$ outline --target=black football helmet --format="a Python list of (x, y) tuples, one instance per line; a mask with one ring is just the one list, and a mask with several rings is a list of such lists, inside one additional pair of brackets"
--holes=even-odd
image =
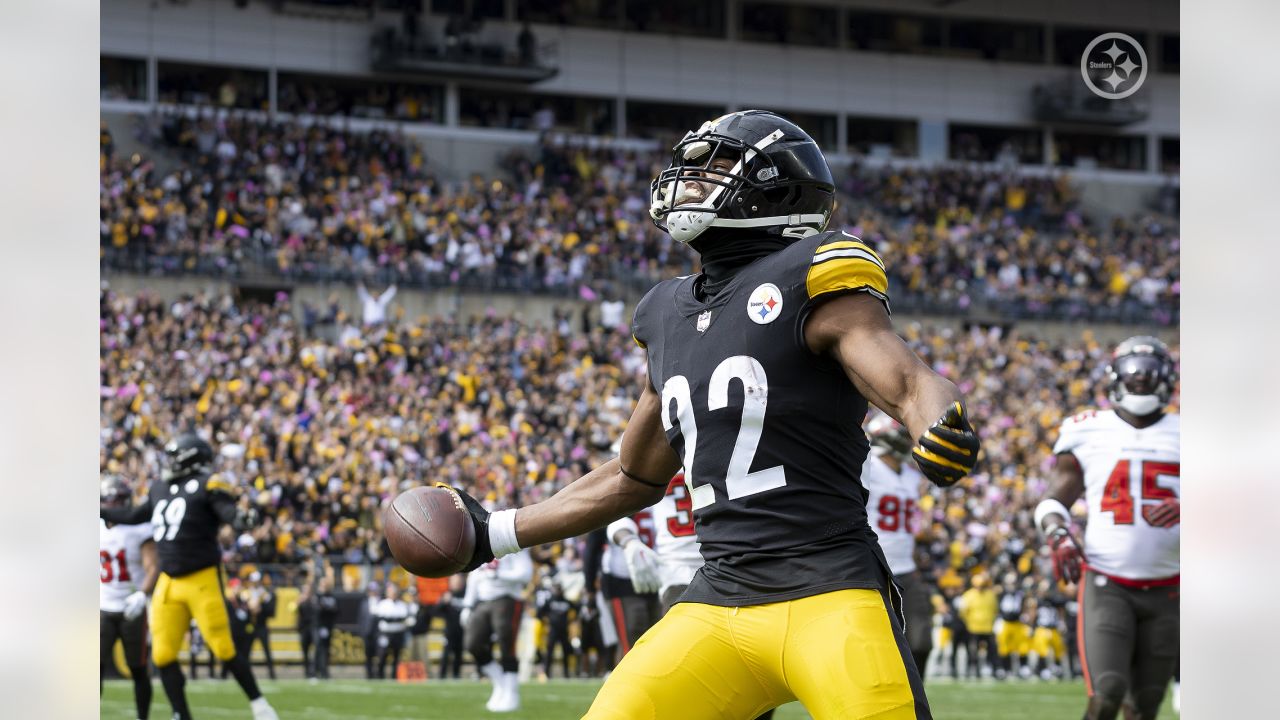
[(879, 448), (885, 452), (899, 458), (904, 459), (909, 456), (914, 445), (913, 441), (905, 427), (884, 412), (875, 410), (866, 423), (864, 429), (873, 448)]
[(1153, 336), (1136, 336), (1125, 340), (1117, 346), (1106, 369), (1108, 380), (1108, 395), (1112, 403), (1137, 416), (1145, 416), (1160, 410), (1169, 403), (1177, 380), (1177, 374), (1172, 357), (1164, 343)]
[(118, 507), (130, 504), (132, 497), (132, 490), (128, 482), (121, 476), (114, 474), (106, 474), (100, 478), (100, 503), (105, 506)]
[(194, 433), (186, 433), (169, 440), (164, 449), (167, 461), (162, 473), (162, 479), (166, 482), (178, 482), (197, 474), (210, 472), (214, 459), (214, 452), (210, 445)]
[[(657, 226), (682, 243), (715, 241), (718, 237), (744, 231), (797, 239), (825, 230), (834, 206), (834, 184), (828, 164), (815, 141), (803, 129), (775, 113), (759, 110), (744, 110), (721, 116), (686, 134), (674, 147), (671, 165), (652, 181), (650, 215)], [(686, 182), (698, 187), (710, 186), (704, 197), (688, 196)], [(733, 162), (732, 168), (711, 167), (716, 158)]]

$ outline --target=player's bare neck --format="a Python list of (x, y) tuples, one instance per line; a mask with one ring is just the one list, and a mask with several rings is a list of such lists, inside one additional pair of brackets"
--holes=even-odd
[(887, 453), (880, 456), (880, 460), (895, 473), (900, 473), (902, 466), (900, 460), (896, 457)]
[(1161, 420), (1164, 416), (1163, 410), (1158, 411), (1147, 415), (1139, 416), (1133, 414), (1121, 408), (1116, 408), (1115, 413), (1128, 424), (1138, 429), (1143, 429), (1152, 426)]

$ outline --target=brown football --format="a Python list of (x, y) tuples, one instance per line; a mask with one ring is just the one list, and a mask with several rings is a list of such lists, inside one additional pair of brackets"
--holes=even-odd
[(411, 489), (396, 497), (383, 514), (384, 531), (391, 552), (399, 564), (415, 575), (426, 577), (447, 577), (460, 571), (470, 560), (475, 544), (475, 532), (472, 520), (456, 493), (446, 488), (425, 486)]

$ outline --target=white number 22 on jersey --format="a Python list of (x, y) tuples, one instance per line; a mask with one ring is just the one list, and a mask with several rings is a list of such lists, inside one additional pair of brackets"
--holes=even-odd
[[(730, 382), (736, 378), (742, 383), (745, 399), (738, 434), (725, 475), (725, 488), (730, 500), (786, 486), (785, 470), (781, 465), (749, 473), (761, 437), (767, 404), (768, 384), (764, 367), (753, 357), (740, 355), (727, 358), (713, 371), (708, 390), (708, 410), (715, 411), (727, 408)], [(698, 484), (698, 476), (693, 473), (697, 444), (697, 431), (689, 383), (684, 375), (676, 375), (667, 380), (662, 389), (662, 419), (665, 430), (671, 430), (677, 422), (684, 441), (683, 463), (686, 482), (690, 489), (694, 511), (715, 503), (714, 487), (708, 483)], [(676, 406), (676, 421), (671, 418), (670, 405), (674, 399)]]
[(171, 500), (165, 499), (156, 504), (152, 514), (153, 537), (156, 542), (163, 540), (173, 540), (178, 532), (186, 511), (186, 500), (180, 496)]

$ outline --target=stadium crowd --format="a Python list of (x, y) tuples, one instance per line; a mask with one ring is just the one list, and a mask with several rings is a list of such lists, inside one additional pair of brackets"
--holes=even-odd
[[(692, 255), (654, 227), (648, 217), (648, 182), (667, 161), (665, 155), (550, 139), (532, 152), (514, 152), (504, 159), (502, 176), (444, 183), (435, 176), (420, 145), (393, 130), (356, 133), (321, 125), (267, 124), (239, 116), (161, 114), (138, 119), (143, 138), (184, 158), (179, 168), (161, 174), (146, 156), (114, 157), (109, 134), (104, 134), (101, 170), (101, 240), (105, 266), (150, 272), (231, 275), (266, 273), (297, 279), (351, 281), (368, 276), (387, 284), (578, 294), (643, 290), (661, 278), (692, 271)], [(845, 175), (833, 226), (845, 227), (881, 251), (890, 270), (890, 286), (899, 308), (940, 313), (1175, 323), (1180, 292), (1177, 224), (1157, 214), (1118, 219), (1101, 228), (1082, 213), (1077, 194), (1066, 175), (1040, 176), (966, 167), (866, 167), (856, 164)]]
[[(240, 503), (257, 507), (263, 521), (251, 532), (224, 538), (224, 561), (239, 576), (312, 562), (332, 567), (340, 590), (363, 591), (370, 580), (410, 584), (388, 555), (381, 537), (380, 510), (399, 490), (441, 480), (458, 485), (494, 507), (542, 499), (608, 456), (626, 421), (644, 375), (644, 357), (623, 327), (583, 329), (567, 311), (545, 326), (494, 315), (466, 318), (408, 317), (393, 304), (384, 324), (362, 324), (340, 311), (294, 307), (286, 294), (269, 303), (202, 294), (171, 301), (104, 290), (101, 296), (101, 467), (140, 480), (159, 477), (162, 442), (180, 430), (193, 427), (210, 437), (220, 454), (218, 470), (241, 489)], [(914, 351), (964, 391), (982, 437), (986, 457), (970, 480), (948, 491), (934, 489), (922, 500), (918, 560), (936, 587), (940, 620), (954, 615), (954, 598), (990, 577), (999, 583), (1011, 573), (1036, 601), (1054, 592), (1051, 565), (1032, 524), (1032, 510), (1045, 491), (1055, 430), (1066, 414), (1105, 403), (1100, 375), (1110, 349), (1086, 334), (1074, 343), (1054, 344), (1016, 332), (977, 328), (968, 331), (911, 324), (901, 329)], [(581, 539), (533, 552), (539, 568), (529, 592), (549, 592), (551, 582), (574, 604), (584, 601)]]

